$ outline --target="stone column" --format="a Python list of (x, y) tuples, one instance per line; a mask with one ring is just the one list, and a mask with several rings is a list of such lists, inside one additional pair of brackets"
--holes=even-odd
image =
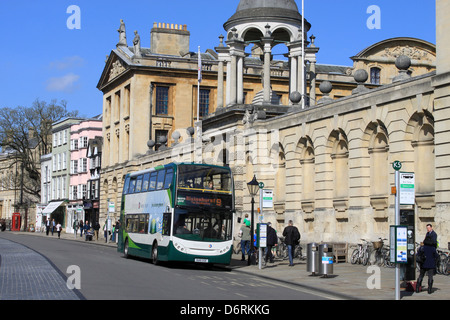
[(217, 108), (222, 108), (224, 105), (223, 96), (224, 98), (224, 91), (223, 93), (224, 85), (224, 63), (223, 61), (219, 61), (218, 66), (218, 74), (217, 101)]
[(271, 98), (270, 100), (271, 82), (271, 53), (273, 38), (269, 37), (265, 37), (261, 39), (264, 46), (264, 77), (263, 81), (264, 89), (264, 103), (266, 104), (270, 104)]
[(231, 104), (231, 64), (230, 57), (228, 57), (227, 64), (226, 83), (226, 98), (225, 105), (227, 106)]
[[(231, 57), (231, 61), (230, 80), (229, 84), (230, 90), (230, 100), (229, 104), (231, 105), (243, 102), (243, 65), (245, 54), (244, 48), (245, 44), (243, 41), (233, 38), (234, 39), (226, 42), (229, 47), (229, 54)], [(227, 85), (228, 87), (228, 80)]]
[(231, 90), (230, 103), (232, 105), (237, 103), (237, 88), (236, 84), (237, 80), (237, 56), (233, 54), (231, 56), (231, 69), (230, 86)]
[[(220, 42), (219, 46), (215, 48), (215, 49), (218, 54), (218, 78), (217, 101), (217, 108), (221, 108), (224, 107), (224, 65), (226, 61), (228, 54), (228, 48), (224, 46), (223, 41), (224, 37), (222, 34), (219, 38)], [(227, 78), (229, 74), (227, 71)], [(228, 80), (227, 82), (227, 89), (228, 87)]]
[[(306, 61), (305, 59), (305, 65), (302, 58), (302, 55), (301, 55), (297, 57), (298, 61), (298, 90), (301, 94), (303, 91), (306, 96), (306, 71), (305, 73), (306, 67)], [(302, 97), (302, 101), (305, 101), (305, 97), (303, 95)], [(303, 63), (303, 67), (302, 69), (302, 65)], [(303, 73), (302, 71), (303, 69)]]
[(297, 57), (293, 56), (291, 56), (290, 59), (290, 93), (297, 91), (298, 91), (297, 78), (296, 73), (297, 75)]
[[(301, 65), (302, 61), (301, 54), (302, 54), (301, 41), (293, 41), (288, 44), (290, 61), (291, 61), (290, 76), (290, 94), (297, 92), (301, 93), (301, 86), (304, 82), (301, 73)], [(304, 99), (304, 97), (301, 98)]]
[(243, 72), (244, 58), (243, 56), (239, 56), (237, 62), (237, 103), (239, 104), (243, 104), (244, 95), (243, 82)]
[(314, 60), (312, 61), (310, 61), (310, 105), (316, 105), (316, 61)]

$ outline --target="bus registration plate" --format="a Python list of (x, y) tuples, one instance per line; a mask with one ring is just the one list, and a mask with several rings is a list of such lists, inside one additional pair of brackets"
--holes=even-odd
[(207, 259), (196, 258), (195, 261), (195, 262), (200, 263), (207, 263), (210, 261)]

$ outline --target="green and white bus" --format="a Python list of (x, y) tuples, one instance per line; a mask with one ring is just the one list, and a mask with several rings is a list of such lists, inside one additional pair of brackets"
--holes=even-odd
[(229, 264), (231, 260), (234, 213), (234, 186), (232, 173), (230, 168), (210, 165), (190, 163), (173, 163), (166, 165), (126, 175), (122, 198), (120, 225), (118, 241), (118, 251), (127, 256), (137, 256), (151, 259), (155, 264), (159, 261), (176, 261), (215, 264)]

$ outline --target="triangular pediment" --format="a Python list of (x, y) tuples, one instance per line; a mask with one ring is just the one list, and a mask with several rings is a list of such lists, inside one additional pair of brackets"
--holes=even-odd
[(97, 87), (100, 90), (108, 84), (120, 77), (120, 76), (126, 72), (128, 68), (128, 64), (113, 50), (107, 60), (103, 71)]

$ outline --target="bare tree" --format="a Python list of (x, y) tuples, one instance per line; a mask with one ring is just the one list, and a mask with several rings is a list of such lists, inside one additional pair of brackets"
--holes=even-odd
[[(40, 160), (41, 156), (52, 152), (52, 124), (67, 117), (76, 117), (79, 111), (67, 111), (67, 101), (58, 102), (54, 99), (49, 103), (42, 101), (36, 100), (31, 107), (0, 108), (0, 145), (3, 153), (7, 152), (8, 156), (11, 160), (9, 166), (19, 168), (15, 181), (21, 185), (14, 188), (21, 190), (21, 194), (28, 198), (40, 198), (40, 179), (41, 175), (40, 168)], [(23, 200), (21, 195), (21, 204)]]

